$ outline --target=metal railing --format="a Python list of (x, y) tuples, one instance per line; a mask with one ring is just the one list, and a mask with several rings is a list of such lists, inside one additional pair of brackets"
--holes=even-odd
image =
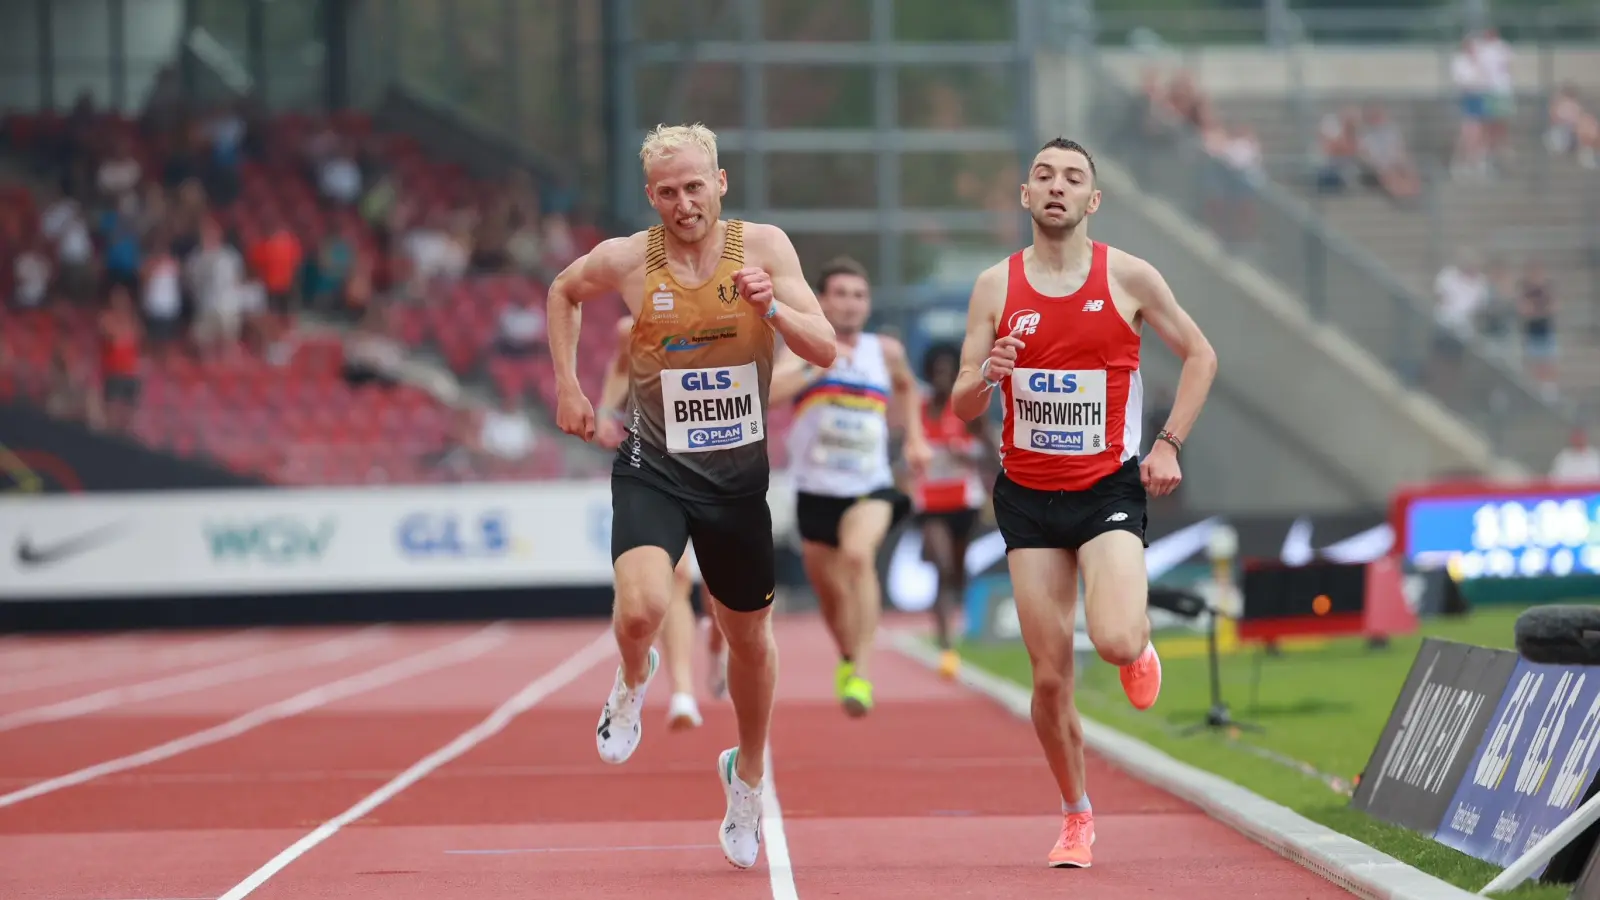
[(1167, 202), (1214, 233), (1233, 256), (1256, 267), (1302, 301), (1315, 319), (1341, 330), (1411, 387), (1425, 391), (1485, 435), (1499, 452), (1538, 471), (1546, 468), (1576, 419), (1572, 411), (1541, 396), (1532, 383), (1495, 354), (1477, 336), (1460, 337), (1436, 324), (1430, 299), (1409, 289), (1376, 256), (1329, 229), (1309, 205), (1263, 177), (1248, 176), (1211, 156), (1192, 132), (1149, 116), (1142, 97), (1092, 56), (1088, 59), (1090, 106), (1085, 120), (1096, 149), (1130, 169), (1143, 190)]
[(1466, 2), (1413, 8), (1236, 9), (1221, 9), (1199, 6), (1183, 9), (1137, 10), (1102, 1), (1094, 15), (1095, 39), (1101, 47), (1136, 45), (1154, 40), (1181, 48), (1232, 46), (1275, 46), (1287, 49), (1304, 44), (1361, 45), (1437, 45), (1445, 58), (1458, 47), (1464, 29), (1493, 25), (1506, 40), (1541, 53), (1560, 46), (1600, 41), (1600, 9), (1590, 5), (1520, 7), (1481, 11)]

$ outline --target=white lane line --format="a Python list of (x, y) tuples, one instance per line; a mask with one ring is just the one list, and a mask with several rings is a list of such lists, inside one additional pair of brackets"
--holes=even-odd
[(77, 717), (113, 707), (196, 691), (253, 677), (293, 666), (314, 666), (347, 658), (375, 644), (386, 626), (376, 625), (355, 633), (308, 646), (293, 647), (210, 667), (125, 686), (114, 687), (72, 699), (0, 715), (0, 733), (29, 725)]
[(353, 696), (479, 656), (507, 639), (508, 631), (503, 623), (495, 623), (455, 642), (407, 656), (364, 672), (315, 687), (289, 698), (260, 707), (219, 725), (183, 736), (137, 753), (100, 763), (0, 796), (0, 809), (110, 774), (136, 768), (235, 737), (274, 721), (294, 716), (338, 700)]
[(447, 850), (443, 852), (449, 855), (508, 855), (550, 853), (577, 853), (600, 852), (606, 853), (625, 852), (672, 851), (720, 849), (720, 844), (677, 844), (673, 845), (594, 846), (590, 847), (565, 847)]
[(224, 635), (215, 635), (153, 650), (147, 647), (110, 654), (94, 651), (82, 652), (81, 658), (6, 676), (0, 684), (0, 696), (81, 682), (127, 676), (141, 670), (152, 673), (185, 665), (215, 662), (218, 658), (235, 657), (241, 652), (254, 649), (270, 640), (256, 628)]
[(432, 772), (459, 757), (502, 730), (514, 719), (572, 681), (601, 660), (616, 654), (613, 633), (609, 629), (552, 670), (528, 684), (494, 710), (481, 722), (459, 735), (448, 744), (424, 758), (342, 813), (304, 836), (216, 900), (239, 900), (249, 895), (280, 871), (348, 825), (368, 814)]
[(766, 784), (762, 797), (763, 816), (762, 835), (766, 848), (771, 890), (774, 900), (798, 900), (792, 865), (788, 850), (784, 825), (776, 788), (770, 738), (763, 758)]

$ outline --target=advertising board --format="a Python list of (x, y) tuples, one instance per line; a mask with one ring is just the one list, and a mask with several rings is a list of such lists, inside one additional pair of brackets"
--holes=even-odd
[(12, 499), (0, 524), (0, 601), (10, 598), (94, 598), (166, 595), (574, 585), (610, 581), (609, 545), (594, 525), (611, 512), (608, 486), (601, 484), (462, 485), (336, 490), (232, 490), (126, 494), (63, 495)]
[(1502, 867), (1523, 854), (1579, 806), (1594, 776), (1600, 742), (1600, 672), (1589, 667), (1535, 664), (1520, 659), (1494, 712), (1492, 723), (1457, 788), (1434, 835), (1438, 842)]
[(1430, 835), (1436, 830), (1488, 726), (1492, 714), (1519, 659), (1515, 652), (1429, 638), (1424, 640), (1353, 797), (1352, 805), (1378, 818)]
[(1501, 867), (1517, 859), (1577, 809), (1590, 792), (1600, 763), (1600, 669), (1588, 666), (1529, 663), (1514, 652), (1428, 639), (1423, 644), (1350, 804), (1383, 820), (1426, 834), (1439, 843)]

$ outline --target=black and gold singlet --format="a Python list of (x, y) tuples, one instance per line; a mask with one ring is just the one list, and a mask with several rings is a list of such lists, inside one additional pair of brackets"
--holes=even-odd
[(726, 222), (724, 249), (712, 277), (700, 286), (683, 286), (673, 276), (667, 263), (664, 227), (657, 225), (649, 229), (642, 302), (629, 338), (629, 436), (619, 445), (614, 474), (641, 476), (686, 499), (712, 501), (767, 493), (770, 475), (766, 423), (766, 412), (775, 342), (774, 330), (736, 292), (732, 275), (745, 266), (742, 220)]

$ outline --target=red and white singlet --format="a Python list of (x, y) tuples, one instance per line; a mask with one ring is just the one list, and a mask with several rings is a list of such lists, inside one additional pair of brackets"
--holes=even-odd
[(1016, 330), (1025, 347), (1019, 351), (1012, 375), (999, 386), (1006, 403), (1002, 434), (1001, 456), (1004, 473), (1018, 485), (1039, 490), (1081, 491), (1120, 469), (1124, 462), (1140, 452), (1143, 390), (1140, 369), (1140, 337), (1120, 315), (1110, 295), (1107, 245), (1094, 241), (1090, 271), (1083, 286), (1071, 295), (1051, 297), (1036, 292), (1026, 278), (1021, 250), (1010, 257), (1007, 295), (996, 338)]
[(937, 415), (931, 414), (930, 405), (924, 398), (921, 408), (923, 431), (933, 455), (926, 474), (915, 486), (915, 500), (919, 511), (930, 513), (960, 512), (981, 507), (986, 497), (976, 454), (985, 446), (980, 438), (970, 432), (968, 423), (956, 416), (948, 402)]

